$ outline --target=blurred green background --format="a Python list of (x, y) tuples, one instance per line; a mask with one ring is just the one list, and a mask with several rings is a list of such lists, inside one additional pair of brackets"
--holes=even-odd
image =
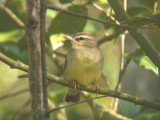
[[(64, 40), (63, 36), (67, 34), (73, 35), (78, 32), (85, 32), (93, 36), (97, 41), (115, 32), (116, 28), (112, 26), (65, 14), (55, 10), (47, 9), (46, 14), (46, 54), (47, 68), (48, 72), (58, 76), (63, 77), (63, 67), (65, 58), (64, 56), (71, 46), (70, 42)], [(127, 34), (125, 38), (125, 60), (130, 59), (131, 61), (128, 65), (122, 80), (122, 87), (120, 91), (149, 100), (160, 101), (160, 81), (158, 77), (158, 69), (152, 62), (143, 52), (130, 34)], [(32, 118), (31, 114), (29, 88), (29, 83), (27, 78), (18, 78), (19, 75), (26, 74), (22, 71), (17, 69), (12, 69), (7, 65), (0, 61), (0, 120), (29, 120)], [(0, 52), (13, 59), (18, 60), (28, 65), (27, 44), (27, 39), (24, 28), (19, 28), (15, 21), (11, 19), (9, 15), (0, 7)], [(108, 20), (110, 19), (102, 12), (110, 14), (110, 6), (106, 0), (94, 0), (91, 2), (100, 6), (103, 10), (103, 12), (95, 8), (93, 5), (86, 0), (47, 0), (48, 5), (66, 9), (77, 14), (88, 16), (99, 19)], [(110, 85), (111, 89), (114, 89), (117, 84), (120, 70), (120, 37), (116, 37), (110, 41), (104, 43), (99, 46), (104, 57), (104, 62), (103, 71)], [(160, 11), (160, 2), (157, 0), (127, 0), (127, 6), (128, 14), (133, 18), (129, 24), (134, 25), (141, 25), (141, 22), (138, 17), (147, 17), (155, 14)], [(51, 113), (50, 120), (91, 120), (95, 119), (95, 111), (88, 103), (85, 103), (64, 109)], [(155, 110), (151, 109), (122, 100), (121, 99), (118, 111), (118, 113), (128, 118), (125, 119), (146, 120), (160, 120), (160, 112)], [(64, 94), (65, 96), (66, 87), (53, 83), (49, 83), (48, 88), (49, 109), (62, 106), (66, 104), (63, 100)], [(26, 0), (0, 0), (0, 4), (2, 4), (12, 11), (25, 25), (26, 23)], [(99, 115), (102, 115), (104, 111), (108, 113), (108, 120), (124, 119), (125, 118), (109, 117), (115, 115), (110, 113), (113, 109), (109, 107), (113, 101), (111, 97), (105, 98), (94, 100), (93, 103), (101, 107)], [(159, 45), (160, 47), (159, 37), (160, 39), (159, 29), (146, 29), (141, 29), (151, 41), (157, 51), (160, 52)], [(104, 79), (101, 79), (99, 84), (101, 88), (109, 89)], [(152, 21), (148, 24), (144, 21), (147, 27), (160, 27), (156, 22)], [(95, 94), (84, 93), (85, 96), (96, 97)], [(114, 12), (111, 14), (116, 18)], [(155, 6), (157, 3), (156, 12), (155, 10)], [(85, 99), (82, 95), (81, 100)]]

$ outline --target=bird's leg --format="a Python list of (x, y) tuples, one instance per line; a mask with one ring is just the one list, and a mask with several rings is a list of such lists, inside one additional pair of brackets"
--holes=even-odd
[(95, 86), (96, 89), (96, 97), (98, 93), (98, 91), (101, 91), (101, 89), (97, 84), (93, 82), (93, 84), (92, 82), (93, 86), (92, 90), (93, 90)]
[(78, 82), (74, 80), (73, 83), (73, 91), (76, 92), (76, 88), (79, 88), (79, 83)]

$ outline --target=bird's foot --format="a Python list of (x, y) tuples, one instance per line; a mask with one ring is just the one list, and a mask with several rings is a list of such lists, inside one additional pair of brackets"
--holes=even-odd
[(76, 88), (79, 88), (79, 83), (78, 82), (74, 80), (73, 83), (73, 91), (76, 92)]
[(97, 84), (93, 82), (93, 84), (92, 82), (93, 86), (92, 91), (95, 87), (96, 89), (96, 97), (98, 93), (99, 92), (101, 91), (101, 89)]

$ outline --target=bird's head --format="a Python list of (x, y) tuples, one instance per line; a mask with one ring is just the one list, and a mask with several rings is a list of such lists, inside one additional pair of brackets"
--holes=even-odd
[(65, 35), (65, 38), (71, 41), (74, 48), (75, 47), (96, 47), (97, 46), (97, 42), (95, 41), (93, 37), (92, 37), (86, 33), (80, 33), (82, 32), (78, 33), (74, 34), (76, 35), (71, 36), (67, 35), (66, 37)]

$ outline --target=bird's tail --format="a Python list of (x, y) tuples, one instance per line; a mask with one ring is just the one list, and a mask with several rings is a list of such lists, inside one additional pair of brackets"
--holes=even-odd
[(80, 92), (82, 91), (78, 90), (74, 91), (73, 90), (72, 88), (68, 88), (64, 99), (66, 102), (75, 102), (79, 101), (80, 97)]

